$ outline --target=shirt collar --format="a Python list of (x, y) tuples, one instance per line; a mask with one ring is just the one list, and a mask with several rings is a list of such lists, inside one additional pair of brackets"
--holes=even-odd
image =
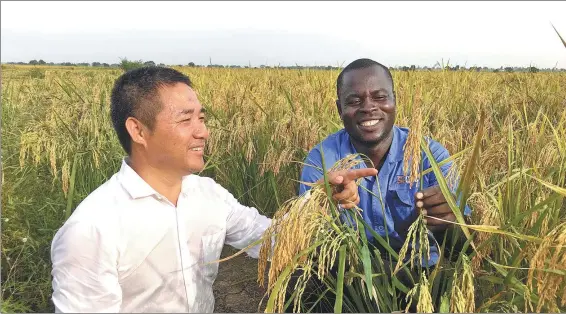
[(141, 198), (149, 196), (159, 194), (146, 182), (127, 164), (128, 159), (127, 157), (122, 160), (121, 167), (118, 174), (118, 180), (126, 191), (128, 192), (133, 199)]
[[(121, 168), (118, 173), (118, 180), (126, 191), (128, 192), (133, 199), (141, 198), (156, 195), (160, 194), (154, 189), (142, 178), (138, 174), (134, 169), (129, 166), (127, 157), (122, 160)], [(193, 175), (189, 175), (184, 177), (183, 176), (183, 180), (181, 189), (181, 193), (186, 193), (190, 185), (190, 182)]]

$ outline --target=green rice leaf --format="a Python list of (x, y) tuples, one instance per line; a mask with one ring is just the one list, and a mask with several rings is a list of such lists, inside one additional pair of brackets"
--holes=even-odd
[(339, 253), (339, 259), (337, 279), (336, 299), (334, 307), (334, 313), (342, 313), (342, 306), (344, 294), (343, 295), (344, 281), (345, 264), (346, 256), (346, 245), (342, 245), (339, 250), (338, 255)]
[(561, 194), (562, 196), (566, 196), (566, 188), (564, 188), (560, 187), (548, 182), (542, 180), (533, 176), (527, 174), (527, 176), (528, 176), (542, 184), (548, 188), (552, 190), (557, 193)]

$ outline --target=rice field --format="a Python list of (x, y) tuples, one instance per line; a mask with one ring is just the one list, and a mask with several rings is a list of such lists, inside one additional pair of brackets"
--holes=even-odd
[[(440, 288), (436, 282), (418, 284), (415, 301), (423, 299), (420, 309), (428, 312), (427, 296), (441, 294), (443, 307), (431, 310), (447, 312), (566, 312), (566, 143), (566, 73), (497, 73), (462, 71), (443, 71), (427, 72), (393, 71), (397, 99), (397, 125), (409, 126), (417, 104), (431, 115), (421, 130), (443, 144), (455, 158), (461, 174), (475, 157), (476, 163), (467, 177), (470, 191), (467, 201), (473, 209), (472, 226), (466, 229), (472, 237), (474, 252), (445, 267), (444, 271), (454, 273), (454, 279)], [(2, 65), (2, 222), (1, 270), (2, 286), (2, 312), (50, 312), (50, 249), (52, 236), (81, 200), (118, 170), (124, 154), (113, 131), (109, 114), (109, 98), (113, 82), (122, 72), (116, 69), (8, 66)], [(187, 68), (178, 69), (190, 76), (201, 101), (208, 110), (208, 124), (211, 134), (207, 145), (205, 175), (212, 177), (244, 204), (257, 207), (264, 214), (272, 216), (296, 195), (301, 164), (308, 151), (327, 135), (342, 128), (334, 103), (337, 71), (313, 70)], [(375, 294), (385, 299), (388, 285), (376, 278), (371, 284), (379, 291)], [(396, 305), (378, 308), (367, 305), (366, 309), (387, 311), (402, 310)], [(346, 249), (338, 245), (335, 250), (339, 263)], [(271, 298), (271, 309), (276, 310), (276, 298)], [(372, 271), (377, 274), (380, 268), (373, 265)]]

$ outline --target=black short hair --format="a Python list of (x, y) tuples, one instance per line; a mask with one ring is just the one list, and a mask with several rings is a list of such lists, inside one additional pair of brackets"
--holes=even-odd
[(153, 128), (155, 121), (155, 117), (160, 111), (162, 106), (159, 97), (159, 88), (173, 85), (177, 83), (183, 83), (193, 87), (189, 77), (176, 70), (165, 67), (150, 66), (135, 69), (128, 71), (120, 76), (116, 81), (112, 90), (111, 97), (111, 119), (121, 145), (128, 155), (131, 153), (131, 137), (126, 129), (125, 122), (129, 117), (133, 117), (139, 120), (151, 129)]
[(340, 92), (342, 87), (343, 81), (343, 77), (346, 72), (357, 69), (369, 68), (374, 66), (382, 68), (386, 73), (391, 82), (393, 91), (394, 89), (394, 85), (392, 75), (389, 68), (380, 63), (370, 59), (366, 58), (361, 58), (363, 59), (358, 59), (352, 62), (345, 67), (340, 73), (337, 79), (336, 85), (337, 95), (338, 99), (340, 96)]

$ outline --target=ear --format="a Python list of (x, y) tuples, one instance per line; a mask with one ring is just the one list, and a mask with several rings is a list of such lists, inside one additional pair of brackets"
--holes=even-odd
[(132, 139), (132, 142), (139, 144), (145, 147), (147, 146), (147, 142), (146, 138), (148, 134), (147, 128), (143, 124), (142, 122), (133, 117), (128, 117), (125, 124), (127, 131)]

